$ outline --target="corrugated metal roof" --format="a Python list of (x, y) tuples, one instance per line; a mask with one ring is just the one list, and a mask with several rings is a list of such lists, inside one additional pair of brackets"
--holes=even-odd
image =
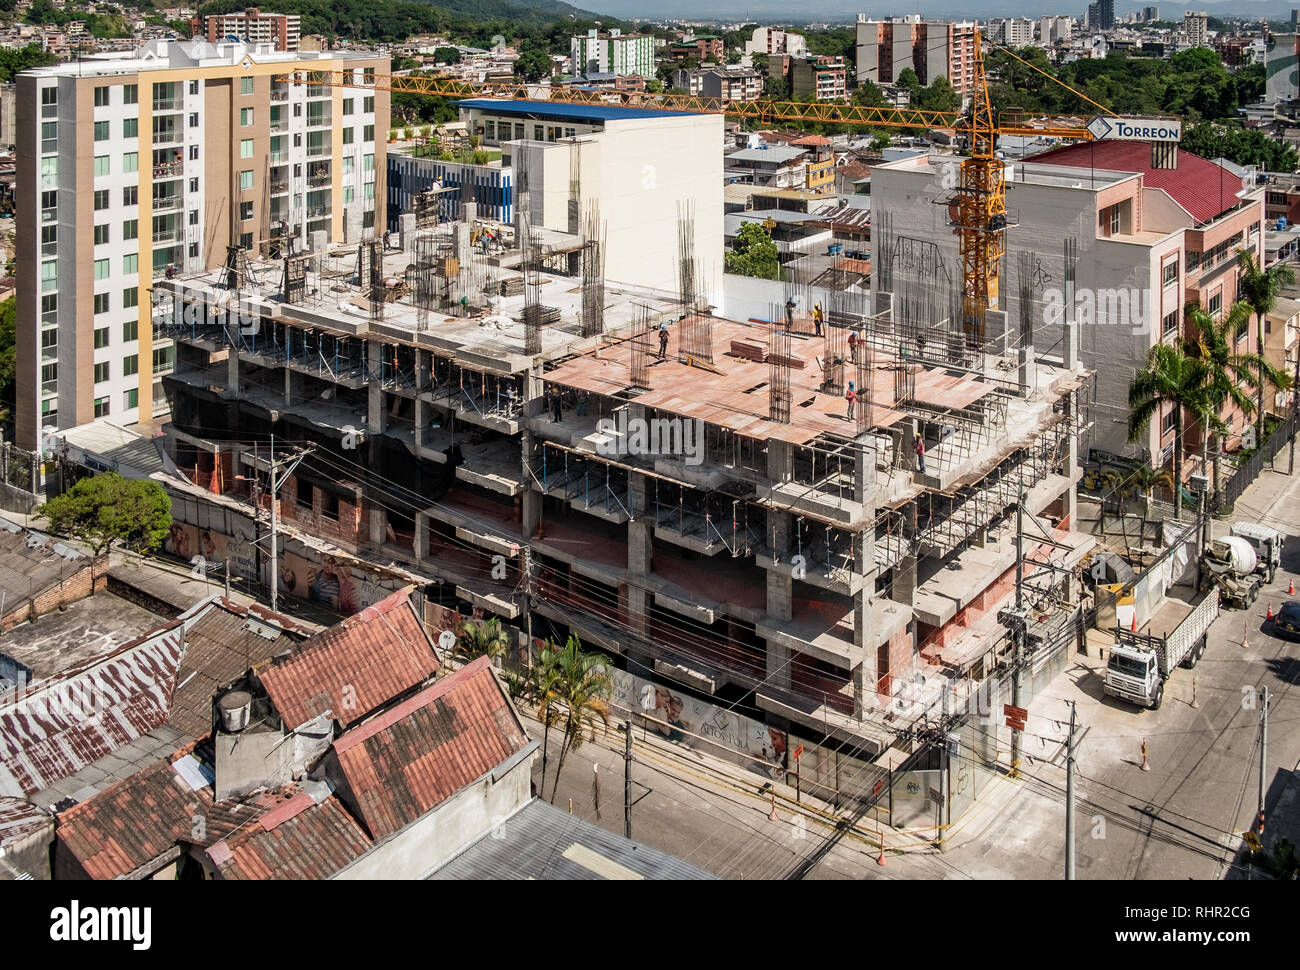
[(1144, 185), (1164, 190), (1200, 224), (1212, 220), (1242, 202), (1236, 195), (1242, 188), (1241, 179), (1221, 166), (1185, 151), (1178, 151), (1176, 169), (1154, 169), (1151, 165), (1151, 147), (1149, 142), (1117, 141), (1099, 141), (1066, 146), (1028, 157), (1027, 162), (1137, 173), (1143, 176)]
[(718, 878), (708, 872), (681, 859), (610, 832), (536, 798), (429, 877), (434, 880), (594, 880), (610, 878), (627, 871), (627, 878), (689, 880)]
[(32, 803), (20, 798), (12, 797), (0, 797), (0, 845), (17, 840), (52, 823), (52, 817)]
[(783, 145), (770, 147), (744, 149), (724, 156), (728, 162), (740, 161), (762, 161), (777, 164), (795, 159), (805, 154), (805, 149)]
[(441, 668), (439, 658), (409, 599), (409, 591), (399, 591), (302, 643), (290, 659), (257, 671), (268, 694), (287, 727), (294, 728), (327, 711), (346, 725), (356, 722), (391, 699), (418, 685)]
[(176, 620), (152, 633), (82, 667), (11, 693), (0, 705), (0, 794), (32, 795), (166, 722), (179, 666), (184, 655), (183, 628)]
[(332, 746), (351, 795), (350, 802), (373, 838), (379, 839), (396, 832), (528, 746), (528, 738), (485, 657), (479, 659), (339, 738)]
[(7, 520), (3, 520), (5, 527), (0, 529), (0, 595), (8, 603), (11, 610), (66, 578), (71, 578), (79, 568), (90, 564), (90, 557), (47, 535), (23, 528)]

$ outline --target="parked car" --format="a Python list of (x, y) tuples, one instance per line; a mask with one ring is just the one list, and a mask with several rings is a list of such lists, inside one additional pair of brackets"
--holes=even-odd
[(1275, 615), (1273, 633), (1277, 636), (1289, 640), (1300, 641), (1300, 601), (1285, 601)]

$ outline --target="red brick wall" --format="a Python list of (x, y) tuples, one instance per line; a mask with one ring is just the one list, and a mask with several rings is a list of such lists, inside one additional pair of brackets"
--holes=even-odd
[[(6, 631), (34, 616), (38, 617), (55, 611), (61, 606), (76, 602), (104, 589), (108, 579), (108, 557), (102, 554), (98, 559), (65, 577), (63, 581), (36, 593), (34, 597), (15, 604), (10, 600), (8, 610), (0, 620), (0, 631)], [(95, 586), (92, 592), (92, 574)]]

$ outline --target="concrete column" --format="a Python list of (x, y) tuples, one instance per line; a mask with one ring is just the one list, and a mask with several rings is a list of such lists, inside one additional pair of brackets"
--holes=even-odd
[(415, 524), (414, 551), (417, 561), (422, 562), (427, 559), (429, 554), (427, 533), (429, 518), (425, 512), (416, 512), (414, 518)]
[(779, 569), (766, 569), (767, 593), (766, 600), (767, 614), (771, 619), (782, 622), (789, 622), (792, 618), (793, 577), (788, 573)]
[(641, 518), (628, 522), (628, 571), (635, 576), (648, 577), (652, 571), (653, 524), (648, 518)]
[[(1078, 497), (1076, 483), (1072, 480), (1063, 497), (1064, 512), (1071, 529), (1077, 528)], [(1072, 432), (1068, 438), (1067, 455), (1067, 464), (1068, 474), (1073, 478), (1075, 471), (1079, 466), (1079, 443), (1077, 433)], [(1068, 394), (1066, 401), (1066, 419), (1072, 428), (1077, 426), (1078, 391)]]
[(766, 645), (766, 665), (765, 669), (766, 683), (773, 688), (780, 690), (791, 690), (791, 662), (792, 652), (789, 647), (777, 642), (769, 640)]
[(428, 405), (418, 394), (414, 403), (414, 438), (417, 451), (424, 446), (424, 437), (425, 429), (429, 419)]
[(522, 529), (523, 537), (527, 539), (535, 535), (538, 526), (542, 519), (543, 494), (532, 487), (526, 487), (521, 494), (522, 502)]
[(1020, 348), (1018, 352), (1018, 381), (1022, 387), (1022, 393), (1026, 398), (1031, 395), (1036, 385), (1036, 360), (1034, 348), (1030, 345)]
[(909, 607), (914, 604), (917, 585), (917, 557), (913, 555), (905, 555), (894, 568), (891, 599)]
[(524, 378), (522, 391), (524, 397), (523, 412), (526, 417), (533, 417), (545, 413), (545, 401), (543, 397), (544, 381), (540, 367), (534, 366), (529, 368)]
[(386, 427), (385, 395), (382, 384), (382, 357), (383, 347), (382, 342), (370, 339), (367, 343), (368, 373), (368, 414), (367, 419), (368, 429), (371, 434), (382, 434)]
[(386, 542), (387, 522), (387, 512), (383, 507), (371, 504), (369, 515), (369, 541), (376, 546), (381, 546)]
[(787, 442), (770, 439), (768, 440), (767, 454), (768, 478), (773, 485), (789, 480), (793, 473), (793, 446)]
[(228, 333), (227, 362), (227, 389), (226, 396), (233, 398), (241, 397), (240, 372), (240, 362), (237, 350), (238, 342), (237, 323), (227, 324), (230, 329)]
[(1078, 325), (1075, 313), (1074, 298), (1074, 285), (1072, 281), (1067, 281), (1065, 300), (1064, 319), (1062, 327), (1062, 347), (1063, 365), (1066, 370), (1073, 371), (1079, 366), (1078, 340)]
[(414, 239), (417, 233), (415, 213), (405, 213), (398, 216), (398, 230), (399, 244), (404, 252), (411, 252), (414, 247)]
[(872, 610), (872, 590), (865, 588), (854, 595), (853, 604), (855, 663), (851, 669), (854, 697), (854, 716), (860, 720), (878, 704), (875, 693), (878, 674), (876, 667), (876, 657), (878, 633)]
[[(652, 594), (643, 588), (630, 583), (625, 587), (628, 624), (637, 636), (649, 641), (650, 633), (649, 613), (652, 602)], [(653, 667), (653, 658), (643, 653), (633, 653), (632, 655), (640, 662)]]

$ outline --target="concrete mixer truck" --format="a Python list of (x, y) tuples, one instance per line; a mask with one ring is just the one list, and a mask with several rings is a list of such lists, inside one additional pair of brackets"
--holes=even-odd
[(1240, 536), (1233, 535), (1211, 541), (1205, 548), (1201, 560), (1201, 590), (1206, 591), (1213, 587), (1219, 588), (1221, 605), (1246, 609), (1255, 601), (1263, 585), (1265, 577), (1257, 572), (1258, 559), (1254, 547), (1248, 539)]

